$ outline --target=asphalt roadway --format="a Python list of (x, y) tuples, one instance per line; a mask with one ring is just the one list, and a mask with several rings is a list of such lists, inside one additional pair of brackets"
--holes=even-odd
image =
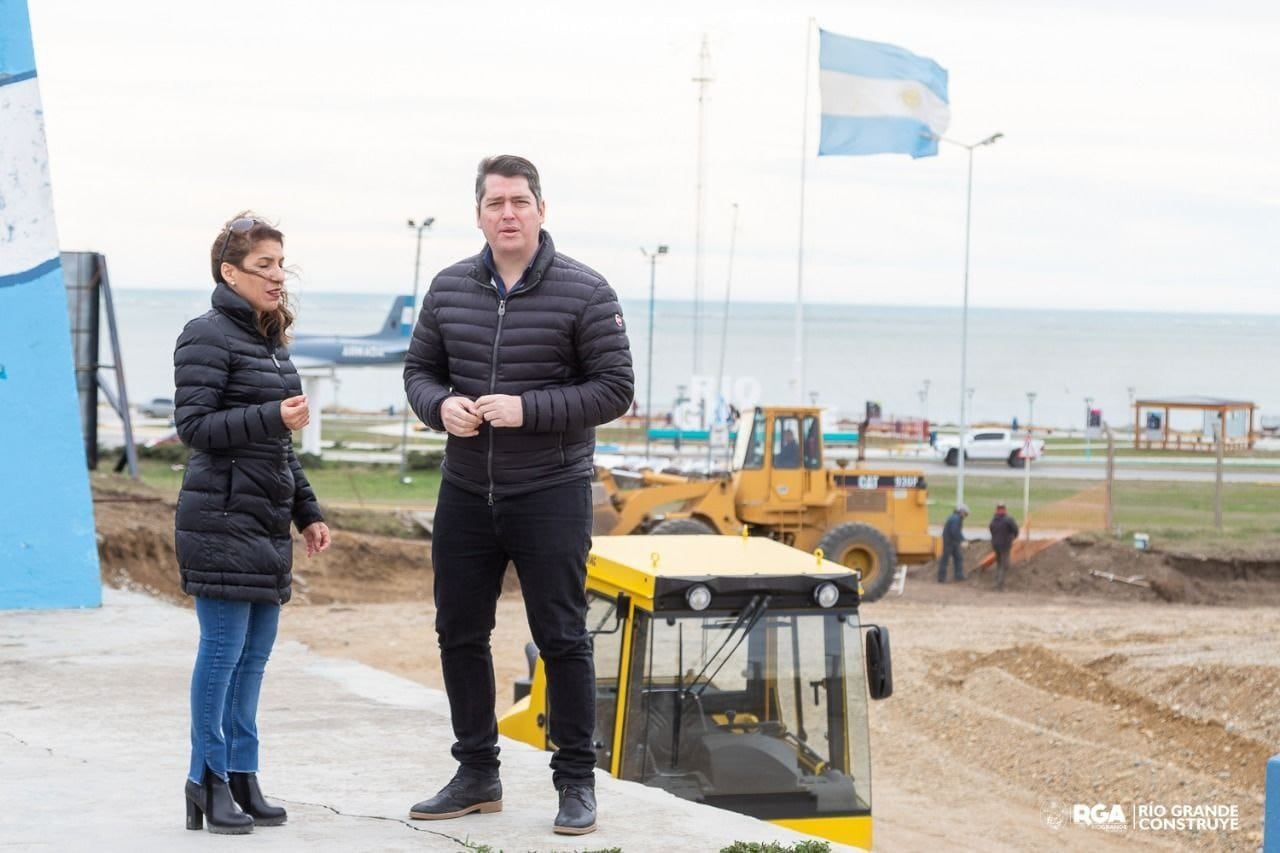
[[(1187, 461), (1163, 459), (1153, 463), (1140, 457), (1119, 457), (1116, 462), (1115, 479), (1129, 481), (1188, 482), (1214, 482), (1216, 476), (1212, 460), (1194, 459)], [(1059, 462), (1050, 457), (1032, 465), (1031, 478), (1102, 480), (1106, 478), (1105, 459), (1100, 457), (1090, 461)], [(1223, 483), (1280, 484), (1280, 467), (1261, 467), (1253, 460), (1246, 460), (1253, 464), (1248, 467), (1237, 464), (1224, 464)], [(890, 467), (895, 464), (925, 471), (926, 476), (958, 476), (958, 469), (939, 461), (914, 458), (873, 457), (867, 460), (868, 467)], [(990, 477), (1022, 480), (1025, 476), (1024, 470), (1012, 468), (1002, 462), (970, 462), (965, 467), (966, 477)]]
[(258, 712), (263, 742), (263, 792), (289, 809), (287, 825), (259, 828), (241, 841), (184, 829), (183, 789), (189, 753), (188, 686), (197, 633), (194, 612), (136, 593), (106, 589), (101, 609), (0, 612), (0, 850), (175, 851), (185, 850), (454, 851), (469, 849), (564, 851), (617, 848), (627, 851), (717, 851), (735, 841), (794, 843), (810, 838), (763, 821), (681, 800), (662, 791), (597, 773), (600, 830), (584, 837), (558, 836), (550, 831), (557, 804), (544, 751), (503, 738), (504, 811), (440, 822), (408, 821), (409, 806), (435, 792), (453, 773), (447, 701), (444, 693), (357, 663), (321, 657), (295, 641), (277, 644)]

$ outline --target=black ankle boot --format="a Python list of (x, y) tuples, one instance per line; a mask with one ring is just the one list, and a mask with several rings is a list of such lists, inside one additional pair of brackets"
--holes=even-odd
[(217, 834), (246, 834), (252, 832), (254, 821), (252, 817), (242, 812), (236, 804), (226, 783), (206, 768), (201, 785), (188, 780), (185, 789), (187, 830), (201, 830), (206, 817), (209, 832)]
[(255, 773), (230, 772), (229, 777), (229, 787), (233, 798), (246, 814), (250, 815), (257, 826), (275, 826), (285, 824), (288, 815), (284, 808), (268, 803), (262, 795)]

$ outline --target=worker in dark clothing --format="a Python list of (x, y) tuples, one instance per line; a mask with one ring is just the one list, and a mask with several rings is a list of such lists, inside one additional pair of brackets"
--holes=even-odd
[(1019, 528), (1013, 517), (1008, 515), (1005, 503), (1001, 501), (996, 504), (995, 514), (989, 524), (992, 546), (996, 556), (996, 590), (1003, 590), (1005, 577), (1009, 567), (1011, 549), (1019, 534)]
[(963, 523), (969, 512), (968, 507), (961, 502), (944, 524), (942, 534), (942, 553), (938, 566), (938, 583), (944, 583), (946, 579), (948, 561), (953, 562), (954, 581), (961, 582), (965, 580), (962, 546), (964, 542)]

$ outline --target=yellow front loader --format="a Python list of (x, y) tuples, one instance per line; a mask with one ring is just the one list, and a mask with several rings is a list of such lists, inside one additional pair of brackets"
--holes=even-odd
[(930, 562), (939, 554), (937, 539), (928, 533), (927, 482), (919, 470), (833, 469), (827, 467), (818, 408), (773, 406), (745, 412), (739, 424), (732, 468), (730, 473), (706, 480), (646, 471), (624, 480), (622, 472), (597, 469), (594, 533), (602, 534), (739, 534), (745, 525), (751, 535), (768, 537), (808, 552), (819, 548), (828, 559), (861, 573), (865, 600), (874, 601), (890, 588), (896, 566)]

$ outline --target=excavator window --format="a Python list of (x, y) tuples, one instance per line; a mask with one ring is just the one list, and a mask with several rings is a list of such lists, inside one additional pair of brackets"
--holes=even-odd
[(741, 467), (745, 469), (761, 469), (764, 465), (766, 434), (766, 419), (758, 409), (754, 414), (751, 430)]
[(798, 418), (792, 415), (779, 416), (775, 419), (773, 453), (773, 465), (775, 469), (797, 469), (801, 467), (801, 453), (798, 437), (799, 427)]
[(618, 681), (621, 657), (622, 631), (607, 632), (608, 628), (615, 624), (617, 616), (617, 601), (594, 592), (589, 592), (587, 622), (593, 634), (594, 665), (596, 674), (596, 723), (593, 741), (599, 766), (609, 769), (612, 761), (613, 734), (616, 720), (618, 703)]
[(823, 468), (821, 425), (819, 418), (807, 415), (804, 419), (804, 467), (809, 470), (819, 470)]

